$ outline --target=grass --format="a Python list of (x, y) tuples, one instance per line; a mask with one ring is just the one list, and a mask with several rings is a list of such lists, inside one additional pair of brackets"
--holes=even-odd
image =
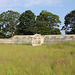
[(22, 45), (6, 44), (0, 44), (0, 75), (75, 75), (75, 43), (71, 43), (67, 42), (68, 43), (62, 43), (54, 44), (46, 45), (38, 46), (34, 47), (30, 45)]

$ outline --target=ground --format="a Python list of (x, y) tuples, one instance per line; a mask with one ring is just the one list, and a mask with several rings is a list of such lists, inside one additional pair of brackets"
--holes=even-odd
[(67, 42), (68, 43), (63, 43), (53, 44), (47, 45), (35, 46), (35, 47), (31, 45), (27, 45), (19, 44), (20, 45), (12, 44), (0, 44), (0, 75), (75, 75), (75, 43), (71, 43)]

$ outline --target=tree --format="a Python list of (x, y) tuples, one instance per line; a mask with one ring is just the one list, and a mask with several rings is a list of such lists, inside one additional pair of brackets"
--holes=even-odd
[(65, 24), (62, 28), (62, 30), (65, 30), (65, 33), (68, 34), (75, 34), (75, 10), (72, 11), (65, 16), (65, 19), (64, 24)]
[(35, 14), (30, 10), (26, 10), (28, 11), (23, 12), (20, 17), (19, 19), (20, 23), (17, 27), (16, 32), (16, 34), (23, 35), (30, 35), (34, 34), (33, 30), (34, 32), (35, 19)]
[(9, 36), (13, 36), (14, 34), (15, 28), (16, 30), (16, 24), (17, 26), (19, 22), (18, 19), (20, 16), (21, 15), (17, 12), (11, 11), (13, 10), (9, 10), (5, 12), (4, 11), (1, 15), (0, 13), (0, 32), (4, 32), (2, 33)]
[(59, 16), (58, 16), (47, 11), (43, 10), (40, 14), (40, 15), (37, 16), (36, 20), (35, 33), (39, 33), (43, 35), (54, 34), (61, 34), (59, 29), (56, 27), (59, 27), (60, 22), (61, 23), (59, 19)]
[(5, 38), (6, 36), (4, 33), (0, 32), (0, 38)]

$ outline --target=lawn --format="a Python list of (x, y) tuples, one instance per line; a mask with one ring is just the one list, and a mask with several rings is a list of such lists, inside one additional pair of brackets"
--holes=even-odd
[(22, 45), (10, 44), (0, 44), (0, 75), (75, 75), (75, 43), (71, 43), (67, 42), (68, 43), (60, 43), (56, 44), (44, 45), (38, 46), (24, 45), (20, 44)]

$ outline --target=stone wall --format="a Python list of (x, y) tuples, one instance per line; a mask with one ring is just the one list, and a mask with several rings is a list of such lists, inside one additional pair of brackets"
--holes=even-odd
[(45, 35), (44, 38), (44, 44), (48, 44), (60, 42), (72, 41), (75, 42), (75, 35)]
[(12, 42), (12, 43), (17, 44), (32, 44), (32, 35), (17, 35), (13, 37)]
[(75, 42), (75, 35), (44, 35), (37, 34), (33, 35), (17, 35), (9, 39), (0, 39), (0, 44), (32, 44), (34, 46), (44, 44), (48, 44), (60, 42), (72, 41)]
[(3, 44), (32, 44), (32, 35), (17, 35), (9, 39), (0, 39), (0, 43)]
[(0, 39), (0, 44), (11, 44), (12, 42), (12, 40), (10, 39)]

